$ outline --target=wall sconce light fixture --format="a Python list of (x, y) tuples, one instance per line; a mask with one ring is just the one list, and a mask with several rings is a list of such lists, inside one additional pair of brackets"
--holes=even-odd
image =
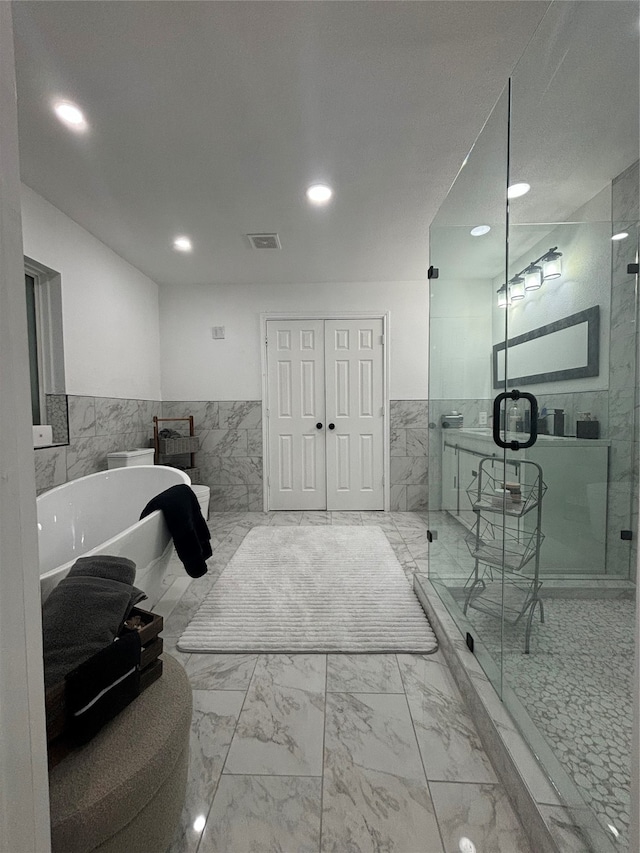
[(543, 269), (536, 264), (532, 263), (525, 271), (524, 275), (525, 281), (525, 289), (528, 291), (538, 290), (542, 285), (543, 281)]
[(501, 288), (497, 291), (498, 295), (498, 308), (505, 308), (510, 305), (510, 301), (506, 283), (505, 285), (504, 283)]
[[(557, 246), (549, 249), (546, 253), (530, 263), (522, 270), (510, 279), (508, 285), (504, 285), (497, 291), (498, 297), (498, 307), (503, 308), (507, 307), (514, 302), (524, 299), (527, 292), (539, 289), (544, 282), (559, 278), (562, 274), (561, 261), (562, 253), (557, 251)], [(542, 266), (538, 266), (541, 261)]]
[(550, 249), (548, 253), (542, 258), (543, 278), (545, 281), (555, 279), (560, 277), (562, 272), (561, 261), (562, 253), (556, 251), (557, 247), (554, 249)]
[(509, 281), (509, 295), (511, 302), (518, 301), (524, 298), (525, 294), (525, 280), (519, 273)]

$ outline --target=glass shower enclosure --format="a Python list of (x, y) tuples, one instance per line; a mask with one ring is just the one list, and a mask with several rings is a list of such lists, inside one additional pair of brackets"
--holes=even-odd
[(429, 578), (519, 728), (583, 832), (588, 850), (628, 850), (638, 487), (637, 380), (639, 5), (613, 2), (552, 2), (481, 132), (430, 229), (429, 528), (435, 536), (429, 550)]

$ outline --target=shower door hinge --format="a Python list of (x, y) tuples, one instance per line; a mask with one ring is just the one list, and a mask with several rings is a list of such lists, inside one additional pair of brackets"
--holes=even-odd
[(437, 531), (435, 531), (427, 530), (427, 538), (429, 543), (431, 543), (436, 540), (437, 540), (438, 536)]
[(640, 265), (637, 263), (629, 263), (627, 266), (627, 273), (630, 274), (638, 274), (640, 270)]
[(431, 265), (428, 270), (428, 279), (437, 279), (439, 276), (439, 269)]
[(630, 541), (633, 539), (633, 535), (632, 530), (624, 529), (620, 531), (620, 536), (622, 540)]

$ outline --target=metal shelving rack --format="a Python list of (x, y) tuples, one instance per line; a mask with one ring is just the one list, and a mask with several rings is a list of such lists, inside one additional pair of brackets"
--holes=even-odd
[[(153, 419), (154, 429), (154, 464), (171, 464), (184, 470), (189, 476), (192, 482), (197, 482), (199, 471), (195, 464), (195, 453), (199, 448), (199, 439), (195, 434), (193, 416), (178, 418), (160, 418), (154, 415)], [(188, 424), (188, 434), (180, 437), (162, 438), (159, 433), (159, 424), (164, 422), (180, 422)], [(173, 462), (167, 462), (171, 457), (175, 458)], [(175, 457), (183, 457), (181, 461), (177, 461)], [(182, 465), (182, 461), (189, 459)]]
[[(541, 467), (534, 461), (505, 460), (519, 472), (520, 499), (514, 501), (511, 492), (505, 492), (505, 465), (492, 456), (480, 461), (477, 475), (466, 491), (477, 518), (466, 542), (475, 561), (474, 569), (468, 580), (463, 612), (471, 608), (516, 624), (526, 617), (525, 653), (529, 653), (532, 621), (537, 605), (540, 610), (540, 621), (544, 624), (544, 606), (539, 594), (542, 583), (539, 579), (540, 549), (544, 536), (542, 532), (542, 500), (547, 488), (543, 480)], [(534, 571), (528, 574), (521, 571), (531, 563)], [(526, 515), (534, 521), (533, 526), (525, 522)]]

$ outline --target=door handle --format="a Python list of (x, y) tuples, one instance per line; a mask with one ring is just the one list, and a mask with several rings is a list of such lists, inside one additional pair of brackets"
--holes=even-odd
[[(537, 439), (538, 413), (538, 406), (536, 397), (530, 393), (513, 390), (514, 391), (498, 394), (493, 401), (493, 421), (492, 430), (494, 443), (501, 448), (515, 451), (533, 446)], [(530, 431), (528, 440), (524, 442), (513, 440), (506, 442), (500, 437), (500, 408), (503, 400), (511, 399), (515, 401), (521, 398), (528, 400), (531, 406)], [(506, 422), (506, 412), (505, 414), (505, 424)]]
[(329, 430), (334, 430), (335, 428), (335, 424), (331, 423), (328, 426)]
[(319, 422), (315, 424), (317, 429), (322, 429), (322, 425), (323, 426), (321, 422)]

